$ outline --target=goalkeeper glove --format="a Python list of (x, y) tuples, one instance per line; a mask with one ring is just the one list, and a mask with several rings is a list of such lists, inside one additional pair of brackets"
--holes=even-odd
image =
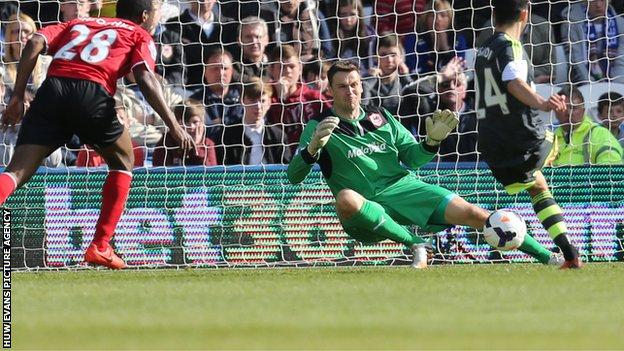
[(310, 142), (307, 147), (307, 151), (308, 151), (310, 155), (315, 156), (321, 148), (322, 148), (326, 145), (333, 131), (338, 125), (341, 120), (337, 117), (328, 117), (319, 122), (313, 134)]
[(430, 146), (438, 146), (450, 133), (459, 124), (459, 119), (458, 114), (447, 109), (443, 110), (436, 110), (433, 114), (433, 118), (427, 117), (425, 122), (427, 138), (426, 139), (426, 144)]

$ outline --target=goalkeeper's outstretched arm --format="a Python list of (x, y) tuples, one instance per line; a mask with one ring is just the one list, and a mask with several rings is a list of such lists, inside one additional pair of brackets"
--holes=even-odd
[(333, 131), (338, 125), (340, 121), (338, 117), (331, 116), (325, 118), (321, 121), (312, 120), (308, 122), (301, 136), (298, 151), (292, 160), (287, 170), (287, 175), (290, 182), (294, 184), (299, 183), (304, 180), (309, 173), (313, 164), (317, 162), (319, 158), (323, 148), (329, 140)]
[(310, 120), (306, 125), (302, 133), (297, 151), (289, 164), (287, 171), (287, 175), (288, 179), (291, 184), (297, 184), (303, 181), (310, 172), (313, 165), (318, 159), (318, 155), (310, 155), (307, 149), (318, 122), (314, 120)]
[(399, 158), (404, 165), (412, 169), (418, 169), (433, 159), (438, 151), (439, 147), (439, 143), (434, 143), (427, 136), (427, 142), (417, 143), (412, 134), (388, 112), (384, 111), (388, 120), (393, 124), (396, 131), (395, 139), (396, 141), (396, 146), (399, 152)]

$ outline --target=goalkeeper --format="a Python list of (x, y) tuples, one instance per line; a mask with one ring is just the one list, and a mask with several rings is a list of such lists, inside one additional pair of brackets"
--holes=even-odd
[[(383, 108), (361, 106), (362, 85), (358, 67), (348, 62), (337, 62), (328, 71), (329, 88), (334, 96), (333, 107), (307, 123), (300, 140), (298, 152), (289, 165), (287, 173), (290, 182), (294, 184), (303, 181), (315, 163), (319, 164), (323, 175), (336, 199), (336, 211), (344, 230), (352, 237), (364, 243), (372, 243), (388, 239), (405, 244), (413, 253), (413, 268), (423, 268), (427, 267), (427, 253), (425, 240), (407, 230), (403, 225), (415, 224), (426, 232), (438, 232), (455, 225), (465, 225), (481, 230), (489, 216), (489, 212), (467, 202), (459, 196), (446, 189), (420, 181), (416, 176), (401, 166), (401, 162), (414, 170), (430, 161), (435, 155), (440, 144), (459, 123), (457, 115), (448, 110), (436, 111), (432, 117), (426, 120), (427, 139), (424, 143), (417, 143), (411, 134), (391, 115)], [(528, 234), (520, 249), (546, 264), (560, 264), (561, 258), (540, 245)]]

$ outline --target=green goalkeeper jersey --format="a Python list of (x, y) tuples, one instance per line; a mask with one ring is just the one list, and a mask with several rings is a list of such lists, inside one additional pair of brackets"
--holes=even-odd
[(355, 120), (340, 119), (340, 123), (333, 132), (328, 142), (316, 158), (312, 157), (306, 149), (319, 122), (330, 116), (335, 116), (333, 109), (326, 112), (309, 121), (303, 130), (297, 153), (290, 163), (287, 172), (290, 182), (294, 184), (303, 181), (310, 171), (314, 163), (318, 162), (324, 177), (334, 196), (341, 190), (347, 188), (354, 190), (366, 198), (371, 198), (410, 173), (401, 163), (414, 170), (430, 161), (437, 152), (437, 148), (417, 143), (408, 130), (404, 127), (385, 109), (374, 107), (361, 107), (359, 117)]

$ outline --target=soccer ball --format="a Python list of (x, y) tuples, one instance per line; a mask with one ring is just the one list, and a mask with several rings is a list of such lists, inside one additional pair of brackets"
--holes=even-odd
[(498, 250), (505, 251), (517, 249), (523, 242), (526, 234), (527, 229), (524, 220), (517, 214), (511, 211), (499, 210), (494, 212), (493, 212), (487, 220), (483, 231), (484, 237), (487, 243)]

